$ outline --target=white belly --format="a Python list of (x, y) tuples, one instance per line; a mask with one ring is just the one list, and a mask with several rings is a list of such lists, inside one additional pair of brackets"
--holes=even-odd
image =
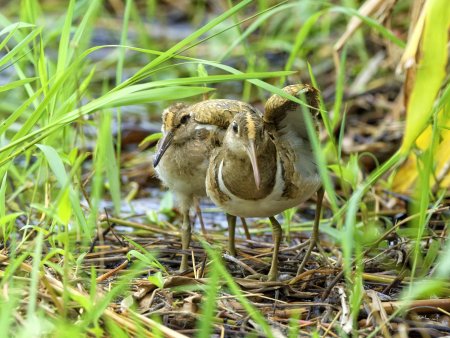
[(206, 196), (205, 183), (206, 172), (208, 165), (208, 159), (201, 157), (197, 157), (193, 159), (185, 154), (178, 154), (175, 157), (172, 153), (164, 155), (159, 164), (155, 169), (159, 177), (164, 184), (177, 195), (194, 196), (201, 197)]

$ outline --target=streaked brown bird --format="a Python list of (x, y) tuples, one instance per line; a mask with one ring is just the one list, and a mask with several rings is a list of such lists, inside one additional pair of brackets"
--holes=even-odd
[[(214, 150), (211, 157), (206, 182), (207, 195), (228, 214), (243, 217), (269, 217), (273, 231), (274, 250), (268, 280), (276, 280), (278, 276), (278, 254), (282, 233), (281, 226), (274, 216), (289, 208), (295, 207), (319, 190), (321, 183), (311, 147), (301, 105), (277, 95), (272, 95), (265, 105), (265, 111), (263, 115), (255, 110), (244, 111), (236, 114), (225, 135), (222, 146)], [(312, 107), (318, 108), (317, 92), (312, 86), (298, 84), (282, 88), (285, 92), (298, 98), (304, 96)], [(310, 244), (303, 262), (307, 260), (317, 240), (318, 225), (320, 219), (317, 215)], [(311, 112), (315, 122), (316, 112)]]
[[(243, 102), (232, 100), (208, 100), (192, 105), (187, 105), (179, 103), (171, 106), (164, 111), (162, 117), (162, 130), (163, 136), (159, 141), (153, 163), (155, 169), (160, 179), (174, 194), (183, 217), (181, 231), (182, 247), (183, 251), (188, 250), (191, 239), (191, 224), (189, 212), (192, 207), (198, 205), (198, 200), (206, 196), (205, 181), (210, 156), (213, 149), (221, 145), (228, 126), (236, 114), (253, 111), (253, 107)], [(229, 249), (232, 255), (236, 255), (234, 238), (236, 217), (227, 215), (229, 226)], [(180, 268), (180, 272), (188, 269), (188, 255), (183, 253)], [(248, 231), (243, 219), (243, 224), (248, 238)]]

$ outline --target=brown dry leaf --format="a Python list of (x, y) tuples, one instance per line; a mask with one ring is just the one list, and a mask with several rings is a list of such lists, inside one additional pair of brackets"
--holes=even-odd
[(381, 326), (381, 330), (384, 337), (391, 337), (388, 328), (392, 329), (389, 322), (389, 318), (384, 308), (381, 300), (378, 295), (378, 293), (373, 290), (367, 290), (366, 293), (367, 297), (371, 300), (367, 300), (367, 304), (369, 315), (367, 319), (369, 321), (372, 316), (377, 326)]
[(248, 289), (263, 289), (268, 287), (272, 287), (283, 286), (287, 284), (287, 282), (283, 282), (273, 281), (275, 282), (269, 281), (262, 281), (250, 279), (240, 278), (235, 278), (235, 282), (242, 287)]
[(183, 311), (191, 313), (196, 314), (199, 312), (199, 305), (197, 305), (201, 302), (202, 298), (202, 295), (198, 294), (196, 294), (189, 297), (185, 298), (183, 303), (182, 308)]
[(422, 0), (416, 0), (414, 4), (415, 10), (420, 13), (417, 18), (413, 13), (412, 23), (411, 27), (415, 28), (410, 30), (410, 31), (407, 45), (397, 68), (397, 73), (401, 73), (402, 71), (406, 71), (406, 76), (404, 84), (404, 104), (406, 108), (414, 84), (417, 62), (417, 58), (419, 51), (420, 43), (423, 32), (425, 22), (426, 12), (424, 8)]
[[(166, 289), (179, 286), (188, 285), (200, 284), (204, 284), (204, 280), (200, 279), (195, 279), (190, 277), (180, 276), (170, 276), (165, 279), (163, 288)], [(151, 292), (158, 287), (148, 280), (142, 280), (138, 282), (139, 292), (134, 293), (136, 298), (138, 294), (141, 299), (146, 293)]]

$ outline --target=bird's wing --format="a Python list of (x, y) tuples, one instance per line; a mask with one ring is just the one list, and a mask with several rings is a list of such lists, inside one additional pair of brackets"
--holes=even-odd
[(191, 106), (190, 109), (194, 118), (197, 123), (205, 125), (216, 126), (226, 130), (234, 117), (238, 112), (249, 111), (257, 112), (256, 109), (247, 103), (235, 100), (219, 99), (215, 99), (213, 100), (208, 100), (200, 102)]
[[(297, 103), (275, 94), (268, 99), (265, 105), (264, 122), (274, 127), (278, 135), (282, 138), (289, 137), (292, 141), (292, 136), (296, 136), (307, 142), (308, 138), (306, 125), (303, 113), (303, 107)], [(310, 112), (317, 129), (318, 128), (317, 119), (319, 104), (317, 89), (307, 84), (295, 84), (283, 88), (283, 91), (300, 99), (304, 97), (309, 105), (318, 109), (309, 109)]]

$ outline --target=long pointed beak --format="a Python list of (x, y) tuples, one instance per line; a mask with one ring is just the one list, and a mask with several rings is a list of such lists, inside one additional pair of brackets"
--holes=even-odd
[(261, 181), (260, 178), (260, 174), (258, 165), (257, 161), (255, 145), (254, 140), (250, 139), (249, 141), (249, 145), (247, 149), (247, 153), (251, 162), (252, 167), (255, 181), (256, 188), (259, 190)]
[(153, 165), (155, 169), (166, 151), (169, 147), (173, 139), (174, 135), (173, 131), (168, 131), (163, 137), (158, 144), (159, 146), (157, 151), (154, 157), (153, 164)]

